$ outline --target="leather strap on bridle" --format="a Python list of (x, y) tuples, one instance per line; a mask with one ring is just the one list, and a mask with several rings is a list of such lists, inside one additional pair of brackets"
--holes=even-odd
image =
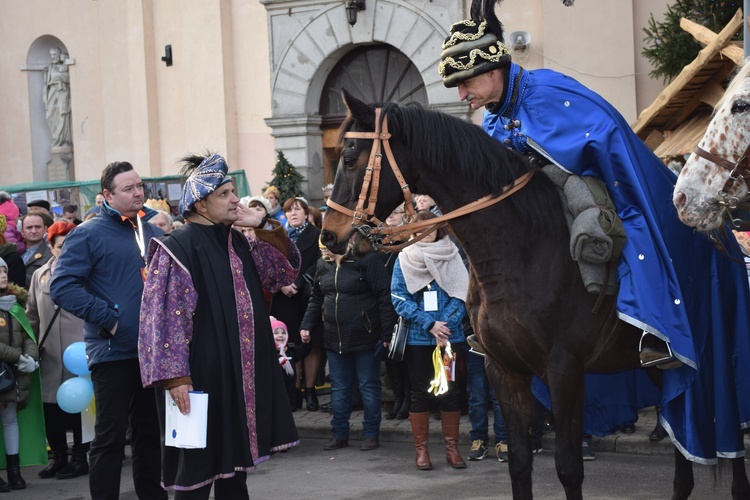
[[(414, 213), (412, 201), (412, 194), (395, 161), (389, 142), (391, 135), (388, 130), (387, 117), (381, 121), (380, 117), (382, 108), (375, 108), (375, 132), (346, 132), (344, 138), (355, 138), (373, 140), (371, 151), (362, 187), (355, 211), (352, 215), (353, 221), (358, 220), (381, 225), (381, 221), (376, 218), (374, 214), (379, 188), (382, 159), (381, 147), (384, 149), (394, 174), (401, 187), (405, 201), (405, 219), (413, 220)], [(331, 207), (341, 212), (342, 206), (334, 202)], [(365, 200), (367, 200), (367, 206), (365, 210)]]
[(738, 161), (734, 163), (726, 159), (711, 153), (698, 146), (694, 147), (694, 153), (699, 156), (713, 163), (730, 171), (729, 175), (723, 187), (717, 193), (717, 197), (718, 203), (725, 206), (730, 216), (732, 223), (735, 228), (745, 230), (750, 229), (750, 222), (737, 218), (732, 217), (733, 211), (737, 209), (746, 210), (750, 209), (750, 204), (728, 194), (731, 189), (737, 181), (743, 181), (750, 190), (750, 144), (748, 146)]
[[(352, 226), (370, 241), (376, 249), (387, 251), (398, 251), (422, 239), (432, 232), (446, 225), (448, 221), (488, 207), (510, 196), (525, 186), (536, 173), (537, 169), (530, 170), (503, 188), (498, 196), (488, 195), (441, 216), (418, 222), (411, 222), (415, 214), (412, 202), (412, 194), (397, 164), (389, 143), (391, 135), (388, 131), (387, 116), (382, 119), (382, 132), (380, 118), (381, 108), (375, 108), (375, 132), (346, 132), (344, 137), (373, 140), (373, 145), (359, 198), (355, 210), (348, 209), (329, 198), (326, 203), (328, 207), (352, 218)], [(406, 224), (395, 227), (387, 226), (376, 218), (374, 214), (379, 186), (382, 155), (381, 146), (384, 150), (390, 165), (403, 193)], [(402, 243), (395, 243), (417, 233), (416, 237)]]

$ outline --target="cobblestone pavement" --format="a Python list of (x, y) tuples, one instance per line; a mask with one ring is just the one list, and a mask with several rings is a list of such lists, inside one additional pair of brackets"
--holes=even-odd
[[(593, 438), (592, 447), (595, 452), (610, 452), (647, 455), (672, 455), (674, 450), (668, 437), (659, 442), (651, 442), (648, 437), (656, 424), (656, 410), (651, 407), (640, 411), (638, 421), (635, 425), (635, 433), (628, 435), (618, 432), (610, 436)], [(301, 438), (327, 438), (331, 436), (330, 427), (331, 414), (325, 411), (307, 411), (303, 404), (303, 409), (295, 411), (294, 417)], [(387, 442), (412, 441), (411, 429), (409, 420), (388, 420), (382, 418), (380, 441)], [(350, 440), (359, 442), (362, 438), (362, 424), (363, 411), (353, 411), (350, 422), (351, 426)], [(468, 415), (462, 415), (460, 421), (460, 429), (459, 438), (463, 446), (468, 449), (470, 445), (469, 431), (470, 425)], [(550, 432), (543, 437), (543, 447), (546, 452), (555, 449), (554, 432)], [(433, 420), (434, 424), (430, 426), (431, 440), (441, 438), (440, 423)], [(330, 401), (329, 395), (323, 393), (319, 398), (321, 406), (325, 407)]]

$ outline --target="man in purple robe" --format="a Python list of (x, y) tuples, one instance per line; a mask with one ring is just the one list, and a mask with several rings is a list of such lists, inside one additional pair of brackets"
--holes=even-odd
[(275, 451), (286, 449), (299, 443), (275, 349), (263, 289), (273, 292), (293, 282), (299, 269), (299, 254), (295, 246), (285, 238), (287, 256), (272, 245), (257, 238), (249, 239), (230, 226), (258, 226), (262, 220), (253, 220), (256, 215), (240, 207), (223, 158), (216, 154), (205, 157), (192, 156), (183, 158), (185, 181), (179, 208), (187, 223), (154, 242), (149, 247), (149, 264), (142, 302), (138, 348), (143, 386), (161, 386), (159, 404), (163, 426), (166, 389), (183, 415), (190, 412), (189, 391), (208, 393), (207, 445), (205, 449), (162, 448), (162, 487), (176, 490), (175, 499), (207, 499), (214, 482), (216, 499), (247, 499), (246, 473)]

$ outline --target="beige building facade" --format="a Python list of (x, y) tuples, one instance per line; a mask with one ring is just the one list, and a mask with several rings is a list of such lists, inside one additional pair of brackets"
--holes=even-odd
[[(225, 155), (232, 169), (244, 169), (253, 194), (258, 194), (271, 176), (277, 150), (281, 150), (307, 179), (306, 188), (310, 199), (319, 199), (336, 166), (333, 151), (335, 130), (343, 114), (338, 91), (342, 85), (364, 99), (415, 100), (445, 112), (477, 120), (464, 103), (458, 103), (455, 89), (444, 89), (436, 71), (442, 44), (452, 22), (466, 17), (469, 4), (448, 0), (367, 0), (353, 27), (347, 23), (345, 0), (23, 0), (0, 0), (0, 129), (0, 144), (5, 160), (0, 167), (0, 185), (50, 181), (51, 139), (42, 96), (45, 86), (44, 69), (50, 62), (50, 49), (57, 47), (63, 52), (69, 78), (73, 160), (67, 176), (76, 180), (98, 179), (102, 168), (113, 160), (129, 160), (143, 176), (155, 177), (178, 173), (174, 164), (183, 154), (210, 149)], [(578, 0), (568, 9), (558, 0), (505, 0), (497, 11), (507, 32), (528, 31), (531, 43), (515, 58), (528, 68), (546, 67), (563, 71), (607, 97), (632, 123), (664, 86), (649, 78), (650, 65), (640, 56), (644, 28), (651, 12), (659, 18), (666, 9), (667, 0)], [(168, 44), (172, 55), (171, 66), (164, 61)]]

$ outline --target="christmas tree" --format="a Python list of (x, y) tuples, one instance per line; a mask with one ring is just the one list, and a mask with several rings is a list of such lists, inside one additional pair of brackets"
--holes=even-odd
[[(722, 30), (735, 14), (742, 6), (742, 2), (734, 1), (700, 0), (676, 0), (675, 4), (667, 7), (664, 21), (656, 23), (652, 13), (647, 26), (643, 30), (647, 36), (643, 39), (647, 44), (641, 54), (648, 59), (655, 68), (649, 74), (654, 78), (662, 78), (665, 83), (675, 77), (688, 64), (693, 61), (703, 47), (691, 35), (680, 28), (680, 19), (684, 17), (704, 26), (716, 33)], [(742, 40), (742, 30), (734, 38)]]
[(283, 204), (285, 200), (293, 197), (304, 196), (301, 187), (301, 182), (305, 179), (286, 158), (283, 152), (279, 150), (277, 153), (277, 159), (276, 164), (272, 172), (274, 178), (266, 185), (276, 187), (280, 192), (279, 204)]

